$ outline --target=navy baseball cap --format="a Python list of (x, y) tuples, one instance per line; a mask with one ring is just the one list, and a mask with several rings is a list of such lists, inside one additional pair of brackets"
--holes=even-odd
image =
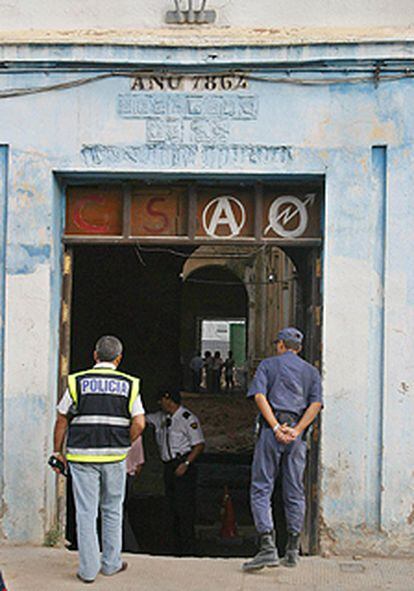
[(176, 404), (180, 404), (181, 402), (181, 394), (179, 389), (166, 386), (161, 386), (158, 390), (158, 394), (159, 400), (164, 397), (173, 400)]
[(277, 333), (276, 340), (273, 342), (276, 342), (280, 340), (284, 341), (289, 340), (294, 342), (298, 344), (302, 344), (304, 336), (299, 330), (293, 327), (286, 327), (281, 330)]

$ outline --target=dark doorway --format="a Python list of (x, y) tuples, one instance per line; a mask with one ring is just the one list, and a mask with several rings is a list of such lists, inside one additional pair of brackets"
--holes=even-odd
[(116, 334), (124, 344), (124, 356), (121, 369), (141, 377), (146, 404), (151, 404), (161, 382), (181, 386), (180, 337), (180, 301), (182, 289), (180, 274), (186, 252), (190, 253), (192, 249), (180, 248), (184, 259), (164, 252), (141, 252), (133, 246), (89, 246), (78, 246), (74, 249), (71, 348), (71, 371), (76, 371), (89, 366), (92, 361), (92, 353), (95, 342), (102, 334)]
[(217, 334), (212, 334), (210, 339), (203, 340), (202, 329), (207, 320), (214, 321), (219, 325), (219, 320), (223, 319), (223, 324), (229, 324), (228, 319), (236, 319), (247, 324), (248, 318), (248, 299), (246, 289), (242, 281), (231, 271), (227, 267), (209, 265), (200, 268), (193, 272), (185, 279), (182, 294), (181, 317), (181, 354), (184, 364), (184, 387), (191, 392), (191, 380), (189, 364), (192, 357), (198, 350), (204, 355), (207, 349), (213, 353), (219, 350), (224, 361), (230, 348), (230, 336)]
[[(188, 362), (200, 340), (201, 319), (210, 318), (244, 318), (249, 324), (249, 301), (245, 284), (226, 267), (210, 266), (198, 269), (183, 280), (183, 266), (195, 250), (194, 246), (153, 246), (80, 244), (73, 247), (73, 278), (71, 318), (70, 371), (74, 372), (91, 366), (94, 343), (102, 334), (115, 334), (124, 342), (125, 353), (121, 370), (141, 377), (143, 399), (147, 411), (157, 410), (157, 390), (161, 383), (185, 388)], [(243, 390), (230, 397), (220, 396), (209, 400), (207, 406), (215, 408), (216, 415), (208, 418), (210, 432), (219, 437), (217, 426), (222, 423), (225, 436), (219, 445), (207, 450), (200, 462), (198, 498), (199, 511), (197, 527), (201, 556), (248, 556), (253, 552), (255, 537), (250, 514), (248, 497), (250, 468), (253, 446), (252, 428), (255, 409), (245, 399)], [(148, 431), (144, 435), (146, 463), (142, 476), (137, 483), (133, 506), (137, 516), (135, 527), (142, 551), (157, 554), (169, 553), (170, 541), (165, 525), (166, 511), (162, 479), (162, 468), (152, 434)], [(317, 361), (320, 350), (320, 334), (310, 329), (315, 323), (314, 315), (320, 300), (316, 250), (297, 248), (288, 252), (297, 267), (303, 289), (295, 305), (298, 324), (309, 335), (307, 357), (312, 362)], [(238, 543), (227, 544), (220, 537), (221, 508), (225, 487), (230, 490), (239, 527)], [(307, 472), (308, 506), (314, 505), (313, 516), (317, 510), (313, 483), (317, 482), (317, 472)], [(183, 403), (201, 417), (206, 400), (185, 398)], [(317, 438), (310, 453), (313, 469), (317, 471)], [(313, 537), (317, 536), (316, 522), (310, 514), (307, 526)], [(232, 422), (235, 408), (239, 414), (237, 427)], [(238, 439), (241, 430), (244, 437)], [(278, 516), (279, 524), (284, 516)]]

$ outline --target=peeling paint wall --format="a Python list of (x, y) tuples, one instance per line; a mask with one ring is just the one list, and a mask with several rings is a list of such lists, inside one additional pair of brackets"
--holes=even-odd
[[(3, 495), (4, 483), (4, 382), (3, 377), (4, 373), (4, 336), (5, 314), (5, 269), (4, 262), (6, 238), (7, 202), (7, 160), (8, 152), (6, 147), (2, 146), (0, 149), (0, 256), (2, 261), (0, 277), (0, 518), (4, 515), (5, 508)], [(2, 536), (2, 529), (0, 524), (0, 539)]]
[[(414, 374), (412, 355), (414, 348), (414, 217), (411, 194), (414, 181), (413, 116), (414, 88), (411, 81), (311, 86), (250, 81), (248, 89), (234, 92), (226, 97), (250, 96), (243, 118), (226, 116), (221, 122), (223, 136), (217, 139), (211, 111), (198, 116), (203, 125), (193, 127), (180, 108), (173, 115), (181, 124), (172, 129), (168, 116), (129, 116), (124, 97), (133, 94), (130, 77), (112, 77), (67, 90), (0, 100), (1, 143), (9, 146), (6, 270), (6, 290), (3, 411), (5, 453), (3, 457), (4, 478), (2, 535), (12, 541), (41, 542), (54, 517), (54, 479), (45, 462), (52, 448), (51, 438), (57, 383), (61, 234), (63, 199), (59, 179), (82, 174), (133, 177), (142, 174), (229, 173), (263, 175), (326, 175), (323, 274), (323, 368), (326, 403), (323, 419), (321, 453), (321, 496), (322, 548), (332, 551), (413, 552), (413, 467), (414, 433), (412, 429)], [(2, 47), (0, 53), (5, 60), (17, 55), (29, 61), (55, 57), (71, 62), (93, 59), (102, 63), (150, 64), (187, 63), (206, 67), (210, 53), (201, 48), (77, 47)], [(218, 64), (316, 60), (334, 63), (343, 56), (357, 63), (398, 49), (390, 46), (359, 46), (217, 49)], [(43, 72), (1, 74), (0, 89), (71, 82), (81, 74), (51, 70)], [(199, 92), (210, 107), (225, 91), (203, 89)], [(156, 98), (174, 103), (174, 91), (168, 90), (155, 92)], [(412, 45), (398, 46), (399, 57), (410, 60)], [(147, 121), (158, 117), (156, 131)], [(321, 70), (317, 75), (321, 81), (326, 74)]]

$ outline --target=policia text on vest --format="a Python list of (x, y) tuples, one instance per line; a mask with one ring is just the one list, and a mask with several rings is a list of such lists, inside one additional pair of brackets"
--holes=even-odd
[(126, 458), (130, 445), (130, 429), (132, 406), (138, 395), (139, 385), (139, 380), (117, 371), (107, 368), (96, 368), (69, 376), (68, 387), (76, 412), (70, 424), (67, 445), (67, 460), (77, 462), (110, 462), (122, 460)]
[[(103, 336), (96, 343), (94, 354), (95, 366), (91, 369), (68, 376), (68, 387), (57, 408), (58, 413), (54, 433), (54, 456), (68, 466), (72, 479), (77, 519), (77, 538), (79, 553), (79, 566), (77, 577), (84, 582), (93, 582), (100, 571), (104, 575), (111, 575), (124, 571), (128, 564), (121, 560), (122, 522), (122, 509), (125, 492), (126, 476), (125, 460), (132, 441), (138, 438), (145, 426), (145, 416), (139, 393), (139, 379), (121, 372), (117, 368), (122, 358), (122, 344), (115, 336)], [(100, 554), (96, 524), (99, 507), (102, 520), (102, 554)], [(66, 456), (62, 452), (66, 433), (68, 434)]]

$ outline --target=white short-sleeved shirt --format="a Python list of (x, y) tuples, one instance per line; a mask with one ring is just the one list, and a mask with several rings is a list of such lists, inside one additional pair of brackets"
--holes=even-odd
[[(68, 389), (66, 389), (63, 396), (57, 406), (57, 412), (63, 415), (68, 415), (69, 410), (73, 403), (73, 401)], [(133, 417), (145, 414), (145, 411), (142, 404), (141, 396), (138, 395), (132, 406), (131, 415)], [(107, 362), (97, 363), (94, 367), (94, 369), (104, 368), (116, 370), (116, 366), (114, 364)]]
[(174, 459), (178, 456), (188, 454), (194, 446), (205, 441), (201, 427), (198, 418), (185, 407), (180, 406), (173, 415), (168, 414), (163, 411), (152, 413), (146, 415), (146, 422), (155, 427), (155, 435), (162, 461), (166, 462)]

